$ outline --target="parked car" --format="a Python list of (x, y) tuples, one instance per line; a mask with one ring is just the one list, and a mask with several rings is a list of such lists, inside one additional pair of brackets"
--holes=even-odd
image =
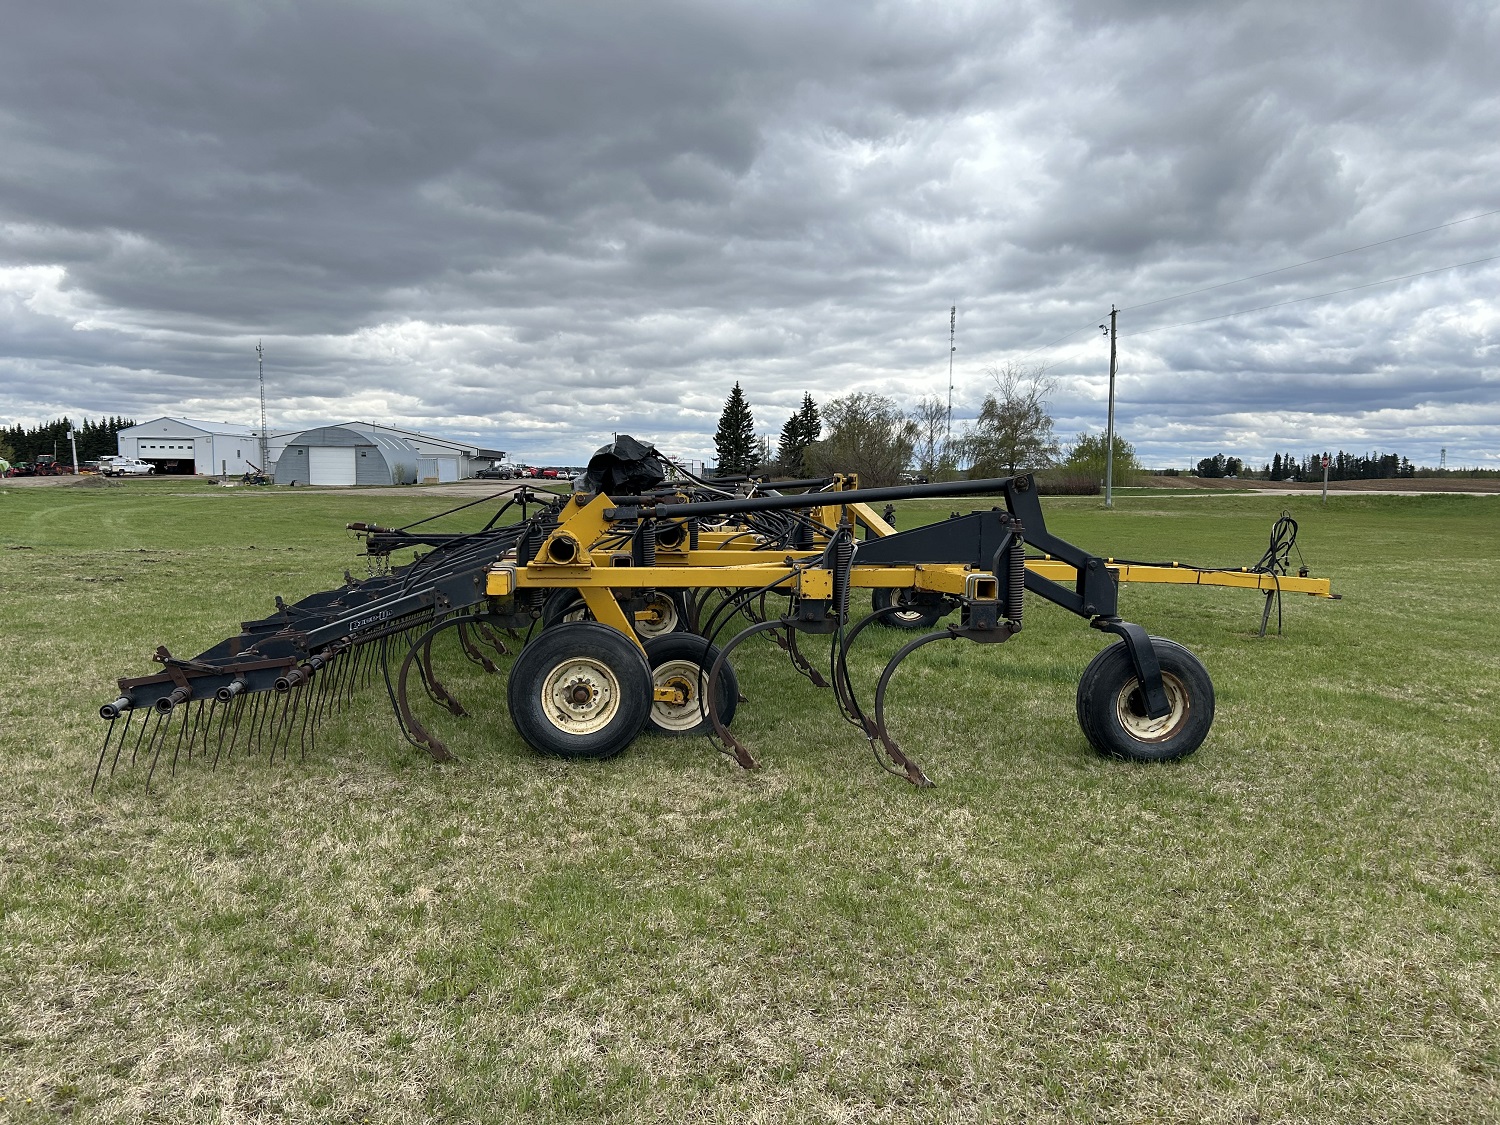
[(155, 467), (151, 463), (138, 459), (116, 457), (108, 465), (102, 467), (103, 474), (107, 476), (140, 475), (147, 475), (155, 473)]
[(512, 467), (493, 463), (473, 474), (479, 479), (492, 479), (505, 480), (514, 478), (515, 472)]
[(545, 479), (559, 479), (560, 471), (557, 467), (547, 467), (540, 470), (539, 477)]

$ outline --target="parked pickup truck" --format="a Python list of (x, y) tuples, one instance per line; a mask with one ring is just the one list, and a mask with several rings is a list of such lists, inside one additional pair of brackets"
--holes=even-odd
[(140, 475), (148, 475), (155, 472), (155, 467), (148, 462), (139, 459), (116, 457), (106, 463), (101, 462), (101, 472), (107, 476)]

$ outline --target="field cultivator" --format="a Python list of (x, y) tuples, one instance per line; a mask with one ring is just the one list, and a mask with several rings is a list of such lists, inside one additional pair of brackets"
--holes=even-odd
[[(892, 676), (909, 655), (937, 641), (1006, 642), (1022, 630), (1026, 598), (1039, 596), (1119, 638), (1084, 669), (1077, 692), (1077, 716), (1087, 740), (1101, 753), (1144, 762), (1178, 759), (1199, 748), (1214, 721), (1214, 692), (1207, 670), (1190, 651), (1118, 616), (1119, 582), (1192, 583), (1250, 588), (1266, 594), (1263, 631), (1273, 597), (1291, 591), (1332, 598), (1328, 580), (1287, 573), (1297, 526), (1285, 515), (1257, 567), (1222, 570), (1116, 561), (1091, 554), (1048, 532), (1032, 476), (862, 489), (852, 477), (744, 484), (732, 492), (717, 481), (667, 480), (667, 466), (651, 447), (624, 436), (596, 454), (576, 492), (566, 496), (526, 489), (453, 508), (442, 517), (495, 502), (499, 507), (478, 530), (443, 534), (426, 528), (438, 515), (400, 529), (352, 523), (381, 572), (286, 605), (190, 660), (157, 649), (158, 674), (119, 680), (119, 696), (99, 709), (110, 725), (93, 776), (143, 760), (148, 784), (160, 765), (250, 751), (306, 754), (322, 721), (374, 682), (386, 691), (404, 736), (439, 762), (453, 756), (413, 708), (413, 687), (456, 717), (468, 713), (436, 673), (433, 640), (450, 631), (464, 657), (495, 675), (508, 660), (507, 702), (516, 731), (533, 750), (566, 758), (608, 758), (624, 750), (644, 730), (670, 735), (705, 734), (746, 769), (759, 763), (729, 729), (741, 697), (731, 657), (751, 637), (768, 633), (812, 683), (828, 689), (884, 767), (918, 785), (931, 784), (922, 768), (893, 738), (885, 717)], [(858, 692), (849, 670), (850, 649), (872, 623), (917, 632), (889, 660), (870, 691)], [(1003, 503), (900, 532), (874, 506), (902, 500), (995, 497)], [(817, 637), (827, 638), (826, 664), (803, 651)], [(404, 566), (390, 565), (396, 551), (426, 550)], [(856, 591), (871, 599), (872, 613), (856, 613)]]

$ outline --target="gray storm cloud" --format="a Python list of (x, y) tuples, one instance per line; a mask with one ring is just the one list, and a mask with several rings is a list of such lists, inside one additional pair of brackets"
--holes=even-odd
[(1102, 427), (1106, 355), (1096, 323), (1121, 306), (1121, 430), (1153, 464), (1187, 464), (1206, 454), (1382, 448), (1430, 462), (1500, 465), (1495, 261), (1250, 314), (1213, 317), (1500, 254), (1500, 215), (1167, 302), (1159, 299), (1497, 209), (1500, 15), (1484, 4), (982, 4), (352, 4), (50, 4), (20, 0), (0, 48), (0, 421), (106, 414), (253, 417), (255, 340), (266, 340), (273, 425), (364, 417), (471, 435), (535, 460), (576, 460), (615, 430), (637, 431), (687, 456), (709, 453), (716, 414), (735, 379), (746, 388), (761, 430), (773, 433), (800, 401), (867, 387), (907, 401), (947, 389), (948, 305), (960, 306), (956, 381), (961, 415), (976, 408), (989, 366), (1041, 361), (1058, 381), (1052, 407), (1063, 434)]

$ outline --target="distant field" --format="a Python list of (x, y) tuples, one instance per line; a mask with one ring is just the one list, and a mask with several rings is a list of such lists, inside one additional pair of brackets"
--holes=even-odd
[[(1091, 754), (1073, 718), (1076, 677), (1108, 639), (1034, 601), (1023, 633), (1005, 646), (930, 645), (897, 676), (892, 727), (939, 784), (919, 791), (880, 771), (854, 729), (766, 643), (746, 646), (737, 732), (766, 765), (746, 774), (702, 742), (643, 738), (617, 761), (573, 766), (533, 756), (505, 717), (502, 683), (455, 661), (451, 682), (473, 718), (432, 717), (463, 762), (438, 768), (402, 740), (378, 690), (324, 729), (307, 761), (239, 757), (211, 773), (198, 762), (146, 790), (140, 768), (88, 792), (114, 677), (146, 673), (156, 644), (190, 655), (272, 608), (362, 571), (347, 520), (407, 521), (439, 509), (434, 496), (214, 488), (196, 481), (0, 490), (0, 907), (0, 1117), (18, 1121), (1023, 1121), (1336, 1122), (1500, 1121), (1500, 686), (1500, 511), (1489, 497), (1118, 496), (1046, 500), (1052, 529), (1103, 555), (1218, 565), (1254, 564), (1283, 506), (1301, 520), (1301, 552), (1345, 600), (1287, 599), (1285, 635), (1258, 639), (1259, 596), (1216, 589), (1125, 587), (1124, 614), (1196, 651), (1216, 678), (1218, 722), (1200, 753), (1171, 767), (1130, 766)], [(855, 672), (867, 686), (906, 635), (880, 631)], [(904, 507), (902, 526), (974, 505), (958, 501)]]

